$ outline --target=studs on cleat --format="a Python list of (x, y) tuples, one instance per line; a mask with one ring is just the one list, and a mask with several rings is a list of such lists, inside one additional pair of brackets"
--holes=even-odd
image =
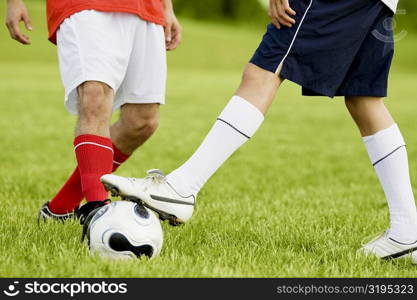
[(143, 204), (142, 200), (139, 199), (135, 197), (131, 196), (124, 196), (122, 195), (120, 196), (122, 200), (128, 201), (136, 203)]
[(172, 226), (178, 226), (184, 224), (178, 220), (178, 219), (174, 217), (175, 218), (170, 218), (169, 220), (169, 224)]
[(157, 213), (161, 221), (165, 221), (168, 220), (169, 224), (172, 226), (178, 226), (183, 224), (183, 222), (175, 216), (161, 211), (148, 206), (145, 203), (145, 207), (146, 206)]
[(152, 207), (147, 204), (140, 199), (135, 197), (131, 196), (122, 195), (117, 187), (113, 185), (107, 183), (103, 183), (105, 189), (111, 193), (112, 197), (120, 197), (122, 200), (127, 201), (138, 203), (150, 209), (156, 213), (157, 213), (159, 218), (162, 222), (167, 220), (171, 226), (178, 226), (183, 224), (183, 222), (175, 216), (171, 215), (159, 210)]
[(112, 185), (105, 183), (103, 184), (106, 190), (110, 192), (112, 197), (116, 197), (120, 196), (120, 192), (118, 188)]

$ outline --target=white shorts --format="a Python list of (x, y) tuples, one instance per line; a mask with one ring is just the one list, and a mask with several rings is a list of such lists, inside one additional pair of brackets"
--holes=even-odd
[(166, 52), (164, 34), (162, 26), (142, 20), (134, 14), (101, 12), (93, 10), (86, 10), (75, 14), (64, 20), (57, 33), (57, 44), (61, 76), (65, 89), (65, 105), (70, 113), (77, 114), (79, 101), (77, 87), (85, 81), (97, 81), (105, 83), (113, 89), (115, 94), (114, 103), (114, 110), (127, 103), (165, 103), (166, 68)]

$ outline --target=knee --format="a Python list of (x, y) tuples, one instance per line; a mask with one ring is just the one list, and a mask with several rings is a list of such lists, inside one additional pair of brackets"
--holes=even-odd
[(255, 67), (249, 64), (245, 67), (245, 68), (242, 75), (242, 80), (241, 84), (244, 85), (257, 85), (261, 86), (263, 82), (264, 84), (266, 81), (267, 83), (270, 78), (266, 78), (268, 74), (259, 70)]
[(141, 140), (146, 139), (152, 136), (157, 129), (159, 125), (159, 114), (155, 113), (156, 114), (149, 114), (133, 119), (129, 120), (125, 126), (125, 134), (130, 138), (134, 140)]
[(282, 81), (282, 79), (276, 74), (249, 63), (246, 66), (243, 72), (241, 84), (238, 91), (243, 91), (244, 93), (255, 94), (262, 98), (268, 99), (274, 96)]
[(111, 96), (113, 92), (111, 88), (107, 85), (105, 83), (93, 81), (87, 81), (80, 85), (78, 89), (79, 99), (80, 99), (79, 104), (80, 115), (87, 117), (100, 117), (104, 115), (108, 115), (109, 111), (111, 113), (112, 104), (112, 100)]
[(263, 69), (250, 63), (246, 65), (246, 66), (242, 76), (242, 80), (240, 85), (235, 94), (249, 101), (256, 107), (264, 114), (266, 113), (275, 96), (276, 92), (278, 89), (282, 81), (276, 74)]
[(143, 137), (147, 138), (153, 135), (153, 134), (157, 129), (159, 125), (159, 116), (152, 116), (144, 119), (142, 121), (135, 125), (135, 130), (137, 134), (142, 136)]

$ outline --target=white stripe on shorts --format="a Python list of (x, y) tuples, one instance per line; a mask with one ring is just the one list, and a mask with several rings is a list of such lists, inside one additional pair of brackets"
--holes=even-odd
[(303, 22), (305, 18), (313, 3), (313, 0), (311, 0), (300, 22), (291, 43), (287, 52), (281, 61), (278, 65), (277, 69), (276, 69), (275, 73), (277, 73), (280, 68), (283, 64), (285, 60), (288, 56), (292, 48), (297, 36)]

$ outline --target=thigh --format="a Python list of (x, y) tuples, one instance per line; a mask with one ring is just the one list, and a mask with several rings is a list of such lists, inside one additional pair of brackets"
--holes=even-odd
[(394, 44), (393, 33), (391, 25), (393, 14), (389, 7), (384, 7), (364, 40), (353, 61), (337, 94), (345, 96), (358, 96), (381, 97), (386, 97), (387, 93), (388, 79), (394, 52)]
[(356, 0), (343, 1), (337, 0), (294, 0), (289, 3), (297, 14), (295, 18), (296, 22), (295, 26), (278, 29), (270, 23), (261, 43), (250, 61), (261, 68), (274, 73), (282, 66), (281, 76), (303, 87), (303, 95), (323, 95), (331, 97), (335, 96), (347, 73), (363, 41), (383, 6), (382, 2), (375, 0), (370, 1)]
[(127, 71), (119, 92), (116, 98), (115, 106), (121, 106), (127, 103), (136, 104), (147, 104), (152, 103), (165, 104), (165, 91), (167, 71), (166, 60), (166, 51), (163, 27), (159, 25), (138, 19), (138, 26), (136, 32), (133, 48)]
[(60, 67), (62, 80), (65, 88), (65, 98), (67, 107), (72, 113), (77, 113), (77, 106), (78, 100), (77, 87), (82, 83), (88, 81), (97, 81), (105, 83), (115, 91), (118, 89), (125, 75), (132, 46), (134, 31), (134, 22), (137, 17), (131, 14), (119, 13), (100, 12), (93, 10), (86, 10), (75, 14), (65, 20), (57, 32), (57, 42)]

